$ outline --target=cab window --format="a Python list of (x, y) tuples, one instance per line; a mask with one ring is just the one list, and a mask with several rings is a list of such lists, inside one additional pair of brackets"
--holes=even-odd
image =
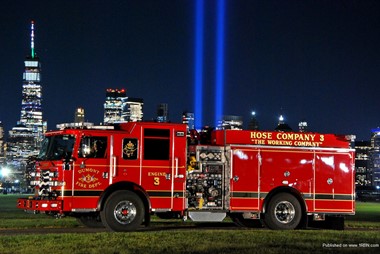
[(81, 142), (78, 156), (80, 157), (78, 158), (106, 158), (107, 141), (107, 137), (86, 137), (86, 136), (81, 139)]
[(168, 129), (145, 129), (144, 132), (144, 159), (147, 160), (169, 160), (170, 150), (170, 130)]

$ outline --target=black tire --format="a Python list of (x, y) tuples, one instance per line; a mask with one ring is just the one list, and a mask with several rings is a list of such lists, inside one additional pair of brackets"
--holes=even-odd
[(98, 214), (88, 214), (77, 217), (77, 221), (81, 224), (87, 227), (92, 228), (100, 228), (104, 227), (103, 223), (101, 221), (100, 215)]
[(136, 193), (125, 190), (121, 191), (117, 191), (111, 194), (106, 201), (102, 211), (100, 212), (101, 220), (106, 228), (112, 231), (120, 232), (131, 231), (135, 230), (141, 226), (144, 219), (144, 206), (142, 201)]
[(233, 213), (229, 215), (232, 220), (234, 223), (236, 225), (240, 227), (257, 228), (262, 228), (262, 224), (260, 220), (258, 219), (245, 219), (241, 213)]
[(288, 193), (279, 193), (269, 200), (269, 203), (267, 207), (264, 220), (267, 227), (271, 228), (269, 229), (290, 230), (295, 229), (300, 224), (302, 217), (302, 209), (300, 204), (296, 197)]

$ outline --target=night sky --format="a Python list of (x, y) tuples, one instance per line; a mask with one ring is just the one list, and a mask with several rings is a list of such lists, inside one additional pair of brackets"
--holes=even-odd
[[(144, 121), (155, 117), (157, 104), (168, 103), (171, 122), (180, 122), (183, 110), (194, 111), (194, 80), (195, 0), (103, 0), (77, 0), (73, 1), (43, 0), (1, 0), (0, 43), (1, 47), (0, 76), (0, 120), (8, 132), (20, 118), (22, 83), (25, 56), (30, 54), (30, 21), (35, 19), (35, 49), (42, 63), (43, 111), (49, 129), (54, 129), (57, 123), (73, 122), (76, 107), (84, 107), (87, 121), (98, 123), (103, 121), (103, 106), (106, 88), (126, 88), (128, 97), (144, 98)], [(224, 63), (224, 115), (243, 115), (246, 125), (250, 118), (250, 112), (255, 109), (261, 130), (272, 130), (276, 127), (280, 114), (284, 115), (286, 122), (296, 131), (299, 120), (307, 120), (310, 131), (356, 135), (358, 140), (370, 138), (371, 129), (380, 126), (380, 1), (342, 1), (226, 0)], [(213, 124), (215, 74), (216, 0), (205, 0), (204, 19), (204, 124)]]

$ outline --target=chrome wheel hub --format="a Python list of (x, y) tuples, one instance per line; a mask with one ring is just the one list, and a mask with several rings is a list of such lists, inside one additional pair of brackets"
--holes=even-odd
[(128, 224), (132, 222), (135, 219), (137, 212), (136, 206), (131, 202), (126, 200), (127, 201), (122, 201), (118, 203), (115, 207), (114, 212), (114, 216), (117, 221), (121, 224)]
[(292, 203), (291, 203), (287, 201), (280, 201), (276, 206), (274, 210), (274, 214), (277, 221), (283, 224), (285, 224), (289, 223), (294, 219), (295, 215), (295, 209)]

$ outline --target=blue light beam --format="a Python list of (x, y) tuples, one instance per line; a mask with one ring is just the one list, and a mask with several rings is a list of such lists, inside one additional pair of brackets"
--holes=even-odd
[(195, 12), (196, 16), (195, 37), (195, 71), (194, 76), (195, 74), (194, 97), (194, 108), (195, 124), (195, 128), (198, 129), (202, 128), (203, 116), (203, 55), (204, 47), (203, 43), (204, 29), (204, 0), (197, 0), (195, 5), (196, 9)]
[(215, 63), (216, 67), (215, 88), (215, 121), (214, 119), (215, 126), (218, 126), (218, 121), (222, 120), (224, 110), (223, 106), (224, 86), (224, 36), (225, 14), (225, 0), (218, 0), (217, 11), (217, 22), (216, 45), (216, 56)]

